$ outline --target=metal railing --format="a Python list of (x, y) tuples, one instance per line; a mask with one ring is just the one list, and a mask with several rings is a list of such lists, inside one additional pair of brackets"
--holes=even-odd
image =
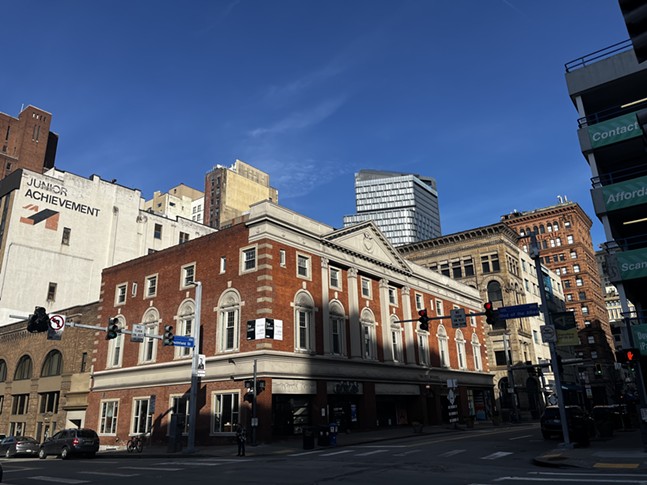
[(632, 48), (632, 43), (630, 39), (628, 39), (615, 44), (586, 55), (571, 61), (565, 64), (565, 69), (567, 73), (594, 63), (606, 58), (610, 57), (616, 54), (616, 53), (626, 51)]

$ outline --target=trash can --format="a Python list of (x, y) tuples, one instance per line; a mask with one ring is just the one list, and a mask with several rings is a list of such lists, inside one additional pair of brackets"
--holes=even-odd
[(330, 444), (330, 432), (328, 427), (326, 426), (320, 426), (319, 429), (318, 446), (329, 446)]
[(335, 422), (329, 424), (329, 442), (330, 446), (336, 446), (337, 444), (338, 424)]
[(303, 450), (309, 450), (314, 449), (315, 445), (315, 432), (313, 427), (309, 426), (305, 426), (302, 428), (303, 438)]

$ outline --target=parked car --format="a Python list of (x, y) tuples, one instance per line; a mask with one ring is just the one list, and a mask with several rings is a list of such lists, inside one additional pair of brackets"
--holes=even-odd
[(40, 446), (38, 455), (40, 459), (44, 459), (49, 455), (54, 455), (59, 456), (63, 459), (66, 459), (73, 455), (85, 455), (93, 457), (99, 449), (100, 444), (100, 440), (96, 432), (91, 429), (82, 428), (80, 429), (65, 429), (58, 432), (51, 437), (45, 440)]
[[(585, 445), (589, 443), (591, 438), (595, 436), (595, 422), (581, 407), (574, 405), (565, 406), (570, 441), (579, 443)], [(555, 435), (561, 437), (563, 433), (559, 407), (557, 406), (547, 406), (544, 411), (540, 419), (541, 432), (544, 439), (549, 439)]]
[(39, 442), (32, 437), (26, 436), (10, 436), (0, 440), (0, 455), (3, 454), (7, 459), (18, 455), (37, 455), (39, 452)]

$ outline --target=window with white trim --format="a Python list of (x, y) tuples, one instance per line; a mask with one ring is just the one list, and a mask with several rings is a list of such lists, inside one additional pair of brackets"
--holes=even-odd
[(374, 315), (369, 309), (363, 310), (360, 318), (360, 322), (362, 329), (362, 350), (364, 359), (371, 360), (377, 360), (377, 354), (376, 324)]
[(171, 417), (174, 415), (182, 415), (184, 420), (184, 426), (182, 432), (184, 434), (188, 434), (189, 425), (190, 405), (189, 407), (190, 400), (189, 396), (185, 395), (171, 395), (170, 398), (170, 411), (168, 419), (167, 434), (168, 436), (170, 433)]
[(420, 310), (424, 308), (423, 297), (421, 294), (417, 293), (415, 293), (415, 302), (416, 310)]
[(476, 333), (472, 334), (471, 342), (473, 355), (474, 365), (474, 369), (477, 371), (483, 371), (482, 365), (481, 358), (481, 345), (478, 337)]
[(429, 336), (428, 332), (418, 330), (417, 334), (418, 342), (418, 348), (419, 364), (425, 366), (429, 366), (430, 362), (429, 345)]
[(310, 279), (311, 277), (311, 257), (299, 254), (297, 256), (297, 276), (301, 278)]
[(438, 341), (438, 348), (440, 360), (440, 367), (449, 367), (449, 358), (448, 339), (446, 331), (444, 326), (441, 322), (438, 327), (436, 336)]
[(397, 289), (394, 287), (389, 286), (388, 288), (388, 292), (389, 304), (393, 306), (397, 306), (398, 304), (397, 293)]
[(314, 341), (314, 302), (309, 294), (301, 290), (296, 296), (294, 301), (295, 315), (295, 346), (297, 351), (313, 352), (315, 348)]
[[(124, 338), (124, 334), (118, 333), (116, 338), (109, 340), (108, 347), (107, 360), (108, 358), (106, 367), (109, 368), (121, 367), (122, 363), (123, 353)], [(118, 324), (120, 328), (125, 328), (124, 321), (120, 318), (118, 318)]]
[(339, 290), (342, 290), (341, 269), (333, 267), (329, 267), (330, 285), (331, 288)]
[(130, 434), (135, 435), (146, 434), (150, 432), (152, 423), (152, 414), (149, 413), (150, 403), (150, 397), (144, 398), (133, 398), (133, 411)]
[(225, 256), (221, 256), (220, 261), (220, 272), (221, 274), (226, 272), (226, 258)]
[(436, 315), (439, 316), (444, 316), (443, 301), (439, 299), (436, 299), (435, 301)]
[(236, 431), (236, 428), (239, 423), (239, 392), (230, 392), (228, 393), (216, 393), (212, 394), (213, 409), (212, 420), (212, 433), (232, 433)]
[(282, 249), (280, 249), (279, 252), (279, 263), (280, 267), (285, 267), (287, 263), (286, 262), (286, 250)]
[(361, 291), (362, 297), (370, 299), (372, 294), (371, 287), (371, 280), (367, 278), (361, 277)]
[(458, 364), (459, 369), (467, 369), (466, 358), (465, 339), (464, 339), (462, 331), (458, 328), (455, 332), (455, 339), (457, 352)]
[(392, 360), (395, 362), (403, 362), (402, 332), (401, 324), (394, 321), (392, 321), (390, 325), (391, 325), (390, 330), (392, 345)]
[(218, 308), (218, 352), (230, 352), (239, 350), (240, 326), (240, 309), (241, 299), (239, 293), (235, 290), (229, 289), (220, 297)]
[(345, 355), (345, 320), (344, 311), (341, 305), (337, 301), (330, 304), (330, 328), (331, 348), (330, 350), (333, 355)]
[(115, 297), (115, 305), (121, 305), (125, 303), (126, 302), (127, 284), (128, 283), (123, 283), (116, 286)]
[(256, 270), (256, 262), (257, 258), (256, 247), (241, 249), (241, 273), (249, 272)]
[(157, 340), (154, 336), (158, 335), (159, 323), (159, 315), (156, 309), (149, 309), (145, 314), (142, 322), (145, 326), (145, 334), (143, 342), (140, 344), (139, 359), (139, 363), (148, 363), (155, 362), (157, 350)]
[(195, 263), (190, 263), (182, 266), (181, 273), (182, 277), (181, 286), (183, 288), (192, 287), (195, 281)]
[[(193, 301), (190, 300), (185, 302), (180, 306), (177, 318), (177, 324), (176, 335), (191, 337), (193, 336), (195, 312), (195, 305)], [(175, 347), (176, 357), (180, 358), (192, 356), (193, 354), (193, 349), (189, 347), (178, 347)]]
[(146, 297), (148, 298), (155, 297), (157, 292), (157, 281), (158, 275), (151, 275), (146, 277)]
[(101, 401), (101, 412), (100, 419), (99, 434), (104, 435), (116, 435), (117, 428), (118, 408), (118, 400)]

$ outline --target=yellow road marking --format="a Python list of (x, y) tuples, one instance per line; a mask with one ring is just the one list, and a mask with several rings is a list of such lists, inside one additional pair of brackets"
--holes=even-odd
[(596, 463), (595, 465), (594, 463), (594, 468), (616, 468), (635, 469), (639, 467), (639, 463)]

